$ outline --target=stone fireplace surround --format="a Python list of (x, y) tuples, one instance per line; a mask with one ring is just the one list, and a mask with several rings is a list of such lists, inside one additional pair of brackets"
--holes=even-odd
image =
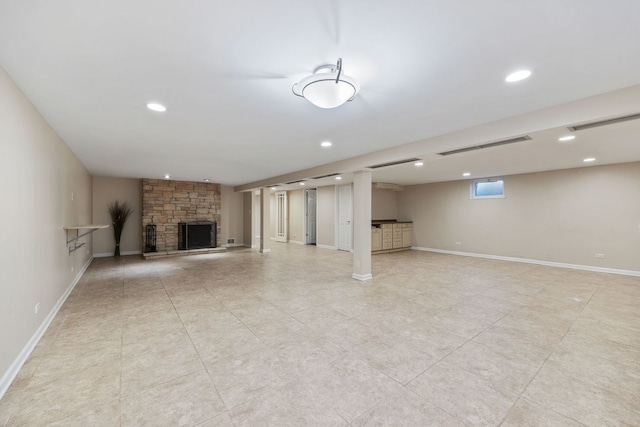
[(156, 223), (156, 245), (158, 251), (170, 251), (178, 249), (178, 224), (182, 222), (201, 221), (215, 221), (217, 225), (216, 230), (216, 246), (220, 247), (221, 225), (221, 198), (220, 185), (213, 183), (178, 181), (158, 179), (145, 179), (142, 182), (142, 242), (145, 242), (145, 228), (147, 224)]

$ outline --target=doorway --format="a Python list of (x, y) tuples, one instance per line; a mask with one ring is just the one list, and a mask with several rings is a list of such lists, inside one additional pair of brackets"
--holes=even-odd
[(288, 238), (288, 228), (287, 191), (280, 191), (275, 193), (276, 199), (276, 221), (275, 240), (279, 242), (287, 242)]
[(317, 241), (317, 189), (307, 189), (305, 192), (305, 228), (304, 232), (305, 236), (305, 244), (310, 245), (316, 245)]

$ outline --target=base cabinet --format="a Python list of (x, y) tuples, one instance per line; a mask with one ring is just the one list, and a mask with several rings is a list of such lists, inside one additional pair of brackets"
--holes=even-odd
[(372, 233), (371, 237), (372, 241), (372, 253), (378, 253), (396, 251), (409, 249), (412, 245), (413, 226), (412, 222), (374, 222), (372, 224)]

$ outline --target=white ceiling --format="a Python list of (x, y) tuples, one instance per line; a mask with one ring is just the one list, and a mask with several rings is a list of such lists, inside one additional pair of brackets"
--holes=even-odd
[[(531, 133), (526, 115), (595, 95), (640, 84), (640, 2), (636, 0), (539, 0), (531, 3), (508, 0), (411, 1), (393, 2), (378, 0), (322, 1), (265, 0), (201, 1), (142, 0), (74, 1), (0, 0), (0, 63), (93, 175), (124, 177), (161, 177), (168, 172), (175, 180), (210, 180), (229, 185), (241, 185), (402, 145), (403, 154), (424, 158), (425, 166), (418, 171), (411, 164), (374, 171), (374, 180), (404, 184), (459, 179), (462, 171), (487, 176), (582, 166), (582, 157), (594, 152), (599, 164), (640, 160), (638, 123), (633, 122), (585, 132), (571, 144), (557, 144), (557, 137), (569, 122)], [(342, 56), (345, 73), (360, 81), (362, 91), (353, 101), (333, 110), (322, 110), (293, 95), (290, 87), (320, 64), (333, 62)], [(453, 138), (407, 151), (408, 143), (427, 140), (519, 116), (522, 129), (508, 128), (513, 137), (527, 132), (534, 139), (519, 145), (443, 158), (432, 153), (467, 145)], [(526, 81), (508, 85), (503, 79), (511, 70), (530, 68), (534, 74)], [(170, 109), (165, 113), (152, 113), (144, 105), (152, 100), (162, 103)], [(319, 148), (322, 140), (333, 141), (331, 149)], [(479, 131), (477, 143), (486, 142)], [(603, 109), (602, 117), (613, 114)], [(640, 112), (640, 98), (634, 110)]]

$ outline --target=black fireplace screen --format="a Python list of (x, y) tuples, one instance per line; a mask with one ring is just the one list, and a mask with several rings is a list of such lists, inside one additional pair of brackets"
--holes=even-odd
[(189, 249), (212, 248), (216, 247), (216, 221), (194, 221), (196, 222), (179, 223), (178, 232), (178, 249), (183, 250)]

